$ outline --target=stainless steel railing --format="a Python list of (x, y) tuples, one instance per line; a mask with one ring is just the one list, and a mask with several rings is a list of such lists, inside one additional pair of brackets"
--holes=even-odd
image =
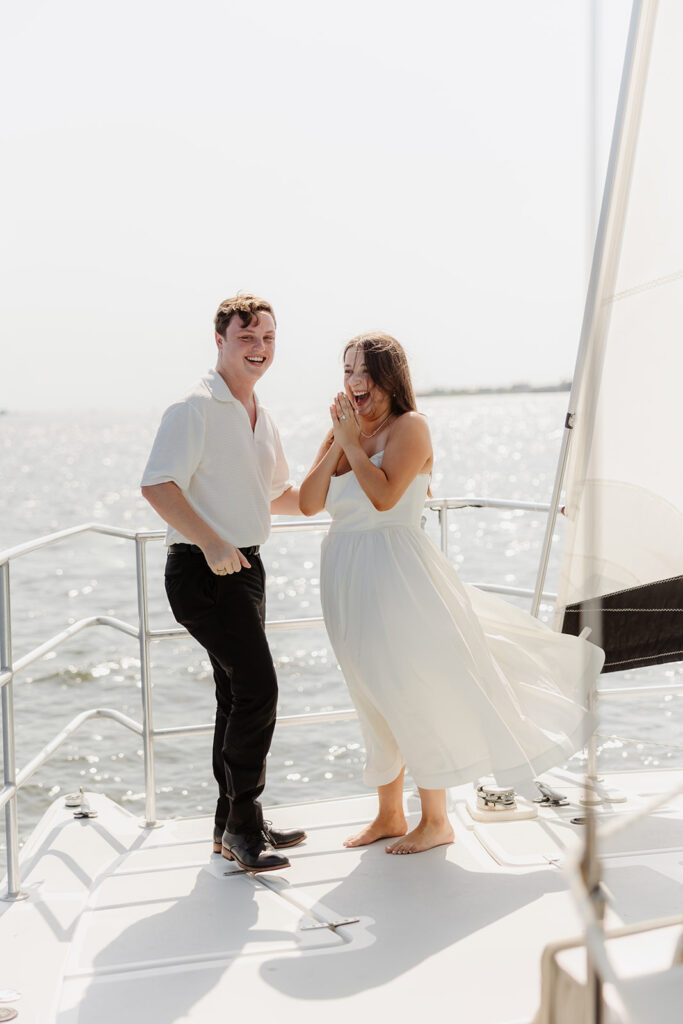
[[(163, 531), (133, 531), (91, 523), (59, 531), (0, 552), (0, 685), (3, 745), (3, 785), (0, 791), (0, 808), (4, 806), (7, 859), (7, 900), (20, 899), (17, 793), (30, 778), (83, 723), (93, 718), (109, 718), (142, 737), (143, 745), (145, 792), (145, 825), (150, 828), (156, 823), (154, 742), (156, 738), (175, 738), (212, 732), (213, 726), (208, 724), (154, 730), (150, 660), (150, 645), (152, 641), (184, 636), (183, 628), (151, 629), (149, 624), (146, 546), (151, 541), (159, 541), (165, 536)], [(111, 616), (96, 616), (82, 619), (42, 643), (20, 659), (13, 661), (12, 646), (10, 563), (14, 560), (84, 533), (96, 533), (127, 539), (135, 543), (137, 587), (138, 621), (137, 627)], [(141, 685), (142, 719), (141, 724), (113, 709), (95, 708), (81, 713), (58, 732), (22, 770), (17, 773), (16, 758), (13, 679), (15, 675), (83, 630), (92, 626), (106, 626), (136, 638), (139, 644)], [(447, 550), (448, 510), (467, 506), (515, 508), (514, 503), (484, 501), (477, 498), (427, 501), (426, 507), (437, 510), (441, 526), (442, 548)], [(356, 716), (353, 708), (336, 712), (283, 716), (279, 725), (344, 721)], [(326, 530), (330, 521), (317, 519), (273, 524), (273, 531), (309, 532)], [(322, 625), (321, 617), (268, 621), (268, 630), (297, 629)], [(547, 511), (547, 506), (527, 505), (523, 507)], [(511, 588), (502, 588), (502, 593), (512, 593)]]
[[(93, 718), (109, 718), (142, 737), (143, 744), (145, 795), (145, 828), (156, 825), (154, 744), (157, 738), (176, 738), (214, 732), (212, 723), (159, 729), (154, 729), (150, 659), (150, 644), (154, 641), (186, 636), (184, 628), (152, 629), (149, 623), (146, 549), (149, 542), (163, 540), (164, 531), (133, 531), (96, 524), (85, 524), (38, 538), (0, 553), (0, 685), (3, 745), (3, 785), (0, 791), (0, 804), (5, 810), (8, 900), (20, 899), (17, 793), (30, 778), (83, 723)], [(97, 533), (130, 540), (135, 543), (137, 587), (138, 625), (133, 625), (111, 616), (93, 616), (75, 622), (22, 657), (13, 662), (10, 581), (10, 562), (24, 556), (83, 533)], [(142, 719), (139, 723), (113, 708), (95, 708), (82, 712), (58, 732), (27, 765), (17, 772), (16, 763), (13, 680), (14, 675), (90, 626), (106, 626), (138, 639), (140, 655)], [(490, 499), (468, 498), (432, 499), (425, 502), (425, 509), (438, 512), (442, 551), (448, 552), (448, 511), (469, 507), (549, 512), (549, 505)], [(284, 716), (278, 720), (279, 726), (345, 721), (357, 716), (353, 708), (340, 711)], [(316, 519), (282, 522), (273, 525), (273, 532), (319, 532), (328, 529), (329, 520)], [(318, 627), (324, 623), (321, 617), (266, 621), (268, 631)], [(503, 594), (532, 598), (533, 590), (477, 583), (479, 588)], [(649, 688), (659, 695), (679, 692), (681, 686)], [(630, 691), (613, 690), (614, 696), (626, 695)], [(554, 601), (555, 594), (543, 594), (544, 600)], [(602, 690), (598, 696), (610, 696), (612, 691)]]

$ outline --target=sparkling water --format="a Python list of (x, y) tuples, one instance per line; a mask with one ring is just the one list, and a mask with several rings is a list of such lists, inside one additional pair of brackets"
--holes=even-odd
[[(53, 531), (88, 522), (131, 529), (158, 529), (162, 524), (140, 495), (139, 481), (160, 416), (147, 413), (136, 415), (1, 415), (2, 485), (0, 496), (0, 548), (4, 549)], [(435, 497), (473, 496), (549, 502), (567, 403), (566, 393), (431, 397), (419, 402), (430, 421), (436, 454), (432, 490)], [(129, 540), (87, 533), (11, 562), (14, 661), (70, 624), (90, 615), (110, 615), (137, 626), (135, 545)], [(113, 707), (141, 721), (138, 641), (104, 626), (84, 630), (18, 674), (15, 681), (17, 767), (21, 768), (80, 711), (92, 708)], [(108, 794), (139, 816), (145, 813), (142, 740), (108, 719), (86, 723), (22, 789), (19, 799), (20, 836), (23, 842), (52, 798), (82, 787)], [(362, 776), (364, 751), (357, 721), (277, 728), (269, 760), (265, 799), (268, 804), (329, 798), (365, 791)], [(470, 509), (449, 513), (448, 555), (464, 580), (533, 588), (545, 525), (543, 513)], [(681, 696), (601, 702), (600, 763), (607, 770), (682, 766)], [(280, 715), (344, 709), (351, 705), (324, 628), (270, 634), (280, 685)], [(188, 636), (151, 644), (155, 728), (212, 722), (215, 706), (210, 665), (202, 650)], [(319, 616), (319, 533), (274, 533), (263, 550), (269, 619)], [(191, 738), (156, 740), (157, 815), (163, 817), (213, 813), (215, 797), (210, 734)], [(302, 479), (328, 426), (324, 402), (320, 408), (273, 408), (295, 480)], [(148, 544), (151, 627), (174, 626), (163, 588), (164, 544)], [(679, 664), (611, 675), (602, 685), (683, 682), (683, 667)], [(546, 589), (554, 590), (562, 538), (558, 535)], [(440, 535), (436, 514), (428, 513), (427, 529), (437, 542)], [(580, 770), (583, 760), (579, 754), (569, 766)]]

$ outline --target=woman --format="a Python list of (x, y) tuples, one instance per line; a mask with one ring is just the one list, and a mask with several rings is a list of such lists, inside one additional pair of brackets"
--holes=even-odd
[[(365, 845), (386, 837), (397, 839), (385, 848), (391, 854), (415, 853), (454, 841), (447, 813), (445, 788), (493, 773), (505, 785), (528, 778), (564, 760), (583, 745), (590, 730), (584, 702), (587, 685), (602, 669), (603, 652), (581, 639), (554, 633), (534, 618), (499, 599), (462, 584), (449, 562), (419, 526), (433, 462), (429, 427), (417, 410), (405, 354), (396, 339), (380, 333), (359, 336), (348, 343), (344, 355), (345, 392), (338, 394), (330, 408), (332, 426), (300, 490), (301, 511), (310, 516), (326, 507), (334, 519), (321, 551), (321, 595), (326, 628), (359, 715), (367, 752), (364, 780), (378, 787), (379, 809), (375, 820), (344, 843), (348, 846)], [(422, 813), (420, 823), (409, 834), (403, 810), (403, 779), (406, 763), (418, 787)]]

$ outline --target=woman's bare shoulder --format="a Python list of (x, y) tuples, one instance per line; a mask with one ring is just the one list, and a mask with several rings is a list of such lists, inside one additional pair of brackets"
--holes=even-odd
[(432, 454), (432, 446), (431, 435), (427, 419), (421, 414), (415, 411), (408, 411), (398, 417), (390, 429), (385, 448), (385, 461), (394, 454), (404, 453), (408, 450), (413, 451), (417, 460), (421, 457), (426, 461), (431, 460)]
[(430, 432), (428, 422), (424, 414), (417, 411), (410, 410), (397, 417), (392, 430), (404, 434), (410, 433), (410, 435), (430, 437)]

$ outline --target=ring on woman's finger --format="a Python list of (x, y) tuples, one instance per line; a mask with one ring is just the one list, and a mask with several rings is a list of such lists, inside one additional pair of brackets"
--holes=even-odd
[(339, 417), (340, 420), (344, 420), (346, 419), (346, 415), (342, 413)]

